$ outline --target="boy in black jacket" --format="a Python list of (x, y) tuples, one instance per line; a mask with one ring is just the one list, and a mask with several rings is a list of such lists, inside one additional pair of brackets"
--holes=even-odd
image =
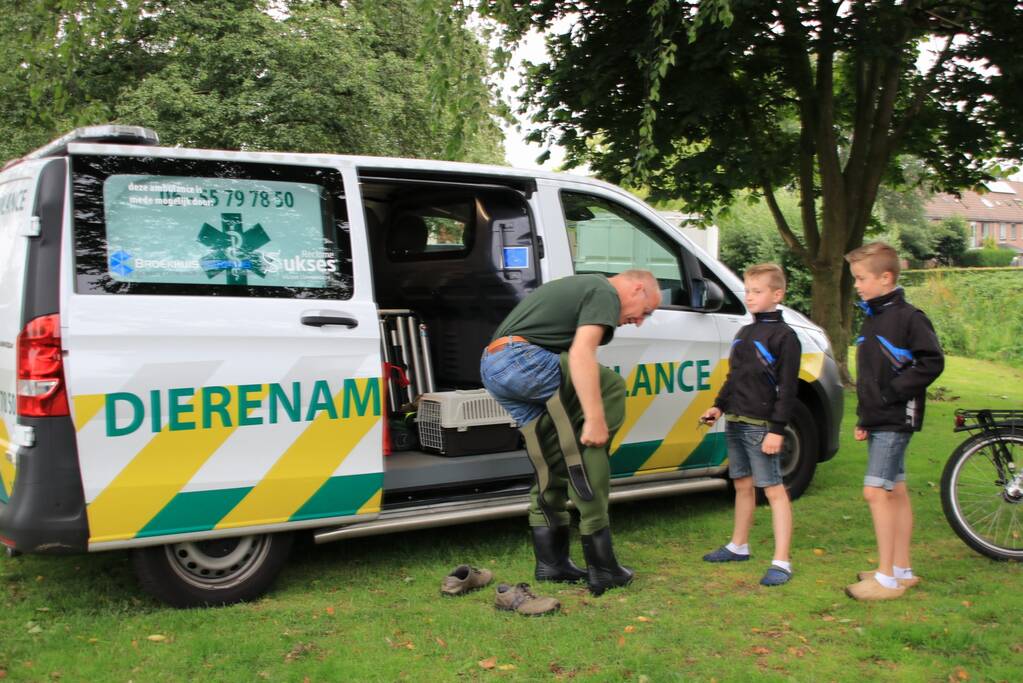
[(857, 343), (857, 372), (858, 420), (855, 429), (856, 441), (868, 440), (868, 463), (863, 492), (870, 509), (878, 545), (878, 569), (859, 573), (859, 582), (846, 587), (846, 593), (856, 600), (881, 600), (897, 598), (920, 580), (911, 572), (910, 545), (913, 520), (905, 473), (905, 452), (911, 436), (922, 427), (926, 389), (943, 371), (944, 356), (933, 328), (925, 314), (905, 301), (902, 289), (896, 286), (900, 265), (897, 253), (887, 244), (875, 241), (846, 254), (857, 292), (863, 301), (859, 304), (866, 314)]
[(733, 534), (730, 542), (703, 557), (708, 562), (744, 561), (750, 559), (748, 540), (755, 507), (755, 487), (762, 487), (771, 507), (775, 546), (773, 561), (760, 581), (765, 586), (783, 585), (791, 578), (790, 547), (792, 528), (791, 504), (781, 474), (781, 452), (786, 424), (790, 420), (796, 399), (801, 347), (795, 332), (785, 323), (777, 306), (783, 298), (786, 284), (783, 271), (777, 264), (752, 265), (744, 272), (746, 308), (754, 315), (754, 322), (740, 329), (732, 343), (728, 376), (712, 407), (701, 416), (701, 421), (712, 426), (723, 413), (727, 415), (726, 435), (729, 458), (729, 474), (735, 486), (735, 510)]

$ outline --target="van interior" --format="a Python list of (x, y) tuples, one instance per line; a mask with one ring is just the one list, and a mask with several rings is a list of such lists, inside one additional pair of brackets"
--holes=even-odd
[[(479, 358), (496, 328), (520, 300), (539, 285), (538, 241), (525, 197), (534, 190), (530, 181), (510, 185), (506, 179), (419, 175), (368, 170), (360, 178), (374, 277), (374, 294), (384, 322), (390, 314), (409, 314), (425, 327), (427, 339), (419, 359), (411, 351), (414, 331), (404, 333), (406, 348), (399, 344), (393, 320), (384, 330), (385, 360), (390, 357), (398, 367), (414, 377), (413, 364), (429, 364), (433, 386), (420, 386), (411, 394), (480, 389)], [(391, 452), (385, 458), (384, 507), (421, 505), (433, 499), (451, 501), (452, 497), (523, 493), (531, 484), (532, 470), (514, 427), (506, 423), (476, 433), (451, 431), (450, 439), (475, 438), (473, 454), (455, 458), (421, 449), (417, 440), (418, 426), (411, 415), (418, 403), (399, 391), (401, 398), (388, 405)]]

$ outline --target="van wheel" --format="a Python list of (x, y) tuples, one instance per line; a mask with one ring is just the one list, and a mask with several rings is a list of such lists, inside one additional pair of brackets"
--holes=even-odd
[(163, 545), (135, 550), (133, 560), (137, 576), (143, 588), (156, 598), (175, 607), (189, 607), (231, 604), (256, 598), (265, 593), (281, 570), (288, 557), (293, 539), (290, 533), (266, 534)]
[[(791, 500), (799, 498), (807, 489), (814, 475), (818, 460), (819, 444), (817, 430), (812, 414), (803, 402), (796, 401), (792, 418), (787, 426), (781, 457), (781, 467), (784, 484)], [(766, 498), (762, 489), (757, 489), (757, 498), (759, 503), (766, 503)]]

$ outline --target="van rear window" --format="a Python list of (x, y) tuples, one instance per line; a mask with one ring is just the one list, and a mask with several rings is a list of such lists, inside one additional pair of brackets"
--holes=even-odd
[(233, 162), (108, 156), (73, 158), (73, 187), (77, 291), (87, 293), (177, 294), (342, 299), (351, 297), (352, 281), (349, 233), (340, 173), (333, 169)]

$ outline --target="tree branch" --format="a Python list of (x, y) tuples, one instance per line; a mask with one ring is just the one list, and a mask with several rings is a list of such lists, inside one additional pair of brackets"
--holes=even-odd
[(766, 201), (780, 233), (787, 246), (810, 266), (810, 256), (807, 251), (792, 231), (774, 196), (774, 189), (772, 183), (763, 175), (761, 182), (762, 187)]
[(950, 35), (946, 38), (946, 43), (934, 63), (923, 78), (917, 85), (911, 103), (899, 124), (888, 140), (890, 154), (898, 146), (914, 119), (919, 113), (928, 94), (932, 88), (940, 71), (951, 55), (954, 35)]

